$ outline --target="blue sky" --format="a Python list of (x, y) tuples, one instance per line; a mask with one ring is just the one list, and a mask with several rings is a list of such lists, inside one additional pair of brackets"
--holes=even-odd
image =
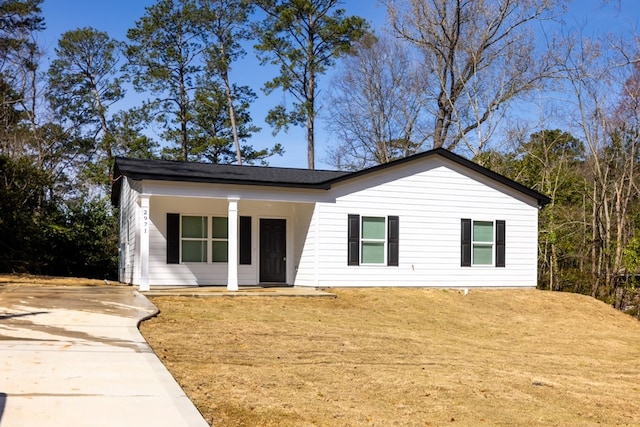
[[(135, 21), (144, 15), (145, 7), (154, 4), (154, 0), (44, 0), (42, 9), (48, 29), (39, 35), (49, 58), (55, 57), (54, 49), (61, 34), (67, 31), (83, 27), (92, 27), (101, 31), (106, 31), (112, 38), (125, 41), (127, 30), (135, 26)], [(256, 125), (262, 128), (262, 132), (256, 134), (247, 142), (257, 148), (271, 147), (278, 141), (285, 147), (285, 154), (281, 157), (274, 157), (268, 160), (271, 166), (307, 168), (306, 133), (303, 128), (291, 127), (288, 133), (281, 132), (273, 137), (270, 127), (264, 121), (267, 111), (287, 97), (280, 90), (267, 98), (260, 89), (269, 78), (274, 77), (277, 69), (260, 67), (254, 53), (248, 50), (244, 63), (234, 66), (232, 78), (236, 79), (236, 83), (251, 86), (259, 97), (252, 109), (252, 117)], [(369, 20), (384, 23), (385, 13), (382, 7), (372, 6), (364, 8), (356, 6), (368, 3), (367, 0), (346, 0), (345, 6), (349, 14), (356, 14)], [(324, 122), (319, 119), (316, 123), (316, 169), (333, 169), (323, 161), (328, 143)], [(114, 105), (114, 110), (125, 109), (140, 103), (142, 97), (131, 89), (127, 89), (126, 99)], [(328, 82), (328, 76), (323, 76), (321, 82)]]
[[(48, 57), (53, 57), (58, 38), (63, 32), (83, 27), (92, 27), (98, 30), (105, 31), (112, 37), (119, 40), (126, 40), (126, 33), (144, 13), (146, 7), (154, 4), (156, 0), (44, 0), (42, 8), (47, 28), (39, 37)], [(259, 67), (253, 52), (249, 51), (245, 61), (234, 69), (236, 83), (252, 86), (259, 98), (252, 110), (252, 116), (256, 125), (262, 127), (262, 132), (253, 136), (248, 142), (256, 148), (271, 146), (276, 142), (283, 143), (286, 152), (283, 157), (270, 159), (270, 164), (274, 166), (297, 167), (306, 167), (307, 163), (305, 130), (301, 128), (291, 128), (287, 134), (281, 133), (274, 137), (264, 119), (267, 111), (287, 96), (279, 92), (267, 97), (260, 90), (264, 82), (275, 74), (276, 69)], [(568, 26), (582, 26), (588, 24), (589, 31), (601, 32), (626, 30), (640, 32), (640, 0), (611, 0), (608, 5), (602, 6), (603, 0), (575, 0), (570, 8), (570, 15), (564, 18)], [(381, 28), (385, 22), (385, 10), (374, 0), (344, 0), (344, 7), (349, 14), (356, 14), (369, 20), (374, 28)], [(316, 122), (316, 169), (332, 169), (325, 161), (325, 153), (332, 143), (324, 129), (325, 124), (321, 119)], [(138, 104), (142, 98), (130, 88), (127, 93), (127, 98), (114, 106), (115, 109), (125, 109)], [(327, 84), (330, 79), (330, 75), (321, 76), (320, 85)]]

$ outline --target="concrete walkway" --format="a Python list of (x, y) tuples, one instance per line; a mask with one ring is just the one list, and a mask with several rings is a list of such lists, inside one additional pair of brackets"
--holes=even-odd
[(105, 426), (204, 427), (208, 424), (156, 356), (138, 331), (137, 325), (140, 320), (156, 312), (156, 307), (132, 287), (116, 286), (70, 287), (0, 286), (0, 427), (49, 426)]

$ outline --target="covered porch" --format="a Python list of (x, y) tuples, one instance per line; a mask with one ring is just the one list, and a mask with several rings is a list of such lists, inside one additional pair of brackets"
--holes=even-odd
[(153, 288), (172, 288), (179, 289), (205, 287), (211, 292), (220, 289), (226, 292), (251, 291), (255, 293), (266, 285), (280, 287), (290, 286), (294, 284), (305, 244), (308, 239), (315, 205), (313, 201), (269, 200), (262, 200), (244, 195), (220, 197), (200, 197), (142, 193), (138, 199), (141, 227), (138, 241), (140, 278), (139, 283), (141, 291), (149, 291)]

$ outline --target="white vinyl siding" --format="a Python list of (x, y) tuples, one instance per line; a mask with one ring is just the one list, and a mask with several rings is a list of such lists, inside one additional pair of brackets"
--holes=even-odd
[[(403, 167), (386, 169), (377, 176), (348, 181), (330, 191), (336, 202), (319, 203), (317, 208), (321, 214), (318, 219), (318, 265), (317, 286), (414, 286), (447, 287), (535, 287), (537, 272), (537, 222), (538, 208), (536, 200), (446, 159), (432, 158), (425, 162), (410, 163)], [(357, 213), (363, 217), (383, 217), (388, 215), (389, 207), (393, 207), (393, 214), (399, 216), (399, 266), (392, 269), (382, 269), (375, 265), (363, 265), (356, 268), (347, 266), (347, 215)], [(508, 262), (505, 268), (463, 268), (460, 264), (460, 218), (498, 218), (507, 222), (506, 248)], [(492, 250), (492, 264), (495, 256)]]
[(138, 217), (139, 207), (136, 202), (140, 193), (138, 189), (137, 182), (132, 181), (125, 177), (121, 177), (122, 181), (119, 209), (119, 237), (120, 235), (119, 278), (119, 282), (130, 284), (137, 283), (139, 276), (139, 260), (138, 227)]
[(294, 230), (294, 237), (301, 251), (300, 257), (295, 269), (295, 285), (313, 286), (317, 285), (318, 272), (320, 268), (318, 260), (319, 246), (319, 237), (320, 231), (318, 227), (320, 213), (318, 208), (313, 205), (304, 205), (309, 208), (299, 212), (296, 218), (298, 226)]

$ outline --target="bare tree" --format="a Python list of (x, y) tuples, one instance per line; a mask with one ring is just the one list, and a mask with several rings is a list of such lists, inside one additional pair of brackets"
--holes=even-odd
[(570, 89), (576, 115), (574, 120), (587, 147), (586, 176), (591, 183), (590, 200), (590, 221), (592, 296), (615, 295), (617, 307), (621, 304), (624, 289), (620, 280), (624, 272), (623, 264), (625, 250), (633, 236), (633, 227), (631, 214), (638, 204), (638, 154), (640, 150), (640, 120), (638, 82), (640, 78), (637, 67), (634, 63), (638, 57), (637, 53), (629, 54), (622, 41), (605, 38), (599, 40), (574, 36), (565, 39), (564, 50), (558, 49), (558, 63), (563, 64), (563, 70)]
[(528, 141), (519, 145), (516, 150), (519, 167), (519, 181), (549, 196), (551, 201), (540, 214), (539, 237), (540, 265), (541, 280), (545, 280), (549, 290), (559, 290), (563, 289), (559, 272), (561, 263), (566, 267), (575, 264), (575, 254), (580, 252), (576, 244), (571, 254), (565, 249), (575, 242), (578, 234), (584, 235), (585, 224), (576, 217), (581, 205), (581, 195), (584, 185), (577, 166), (584, 153), (584, 147), (582, 142), (568, 133), (557, 130), (545, 130), (531, 134)]
[(424, 106), (420, 91), (422, 75), (410, 53), (401, 47), (398, 41), (387, 36), (377, 37), (369, 35), (355, 45), (350, 55), (344, 58), (341, 70), (332, 82), (329, 103), (332, 107), (327, 116), (329, 130), (342, 142), (329, 153), (329, 162), (340, 169), (357, 170), (377, 164), (384, 163), (416, 153), (429, 136), (421, 118), (421, 111)]
[(423, 57), (423, 71), (428, 78), (424, 88), (425, 96), (429, 101), (428, 113), (433, 117), (433, 146), (455, 149), (462, 141), (475, 156), (482, 151), (504, 113), (504, 107), (511, 101), (532, 91), (554, 71), (548, 61), (536, 52), (532, 23), (553, 16), (560, 0), (506, 0), (498, 2), (479, 0), (385, 0), (393, 28), (397, 34), (419, 50)]

